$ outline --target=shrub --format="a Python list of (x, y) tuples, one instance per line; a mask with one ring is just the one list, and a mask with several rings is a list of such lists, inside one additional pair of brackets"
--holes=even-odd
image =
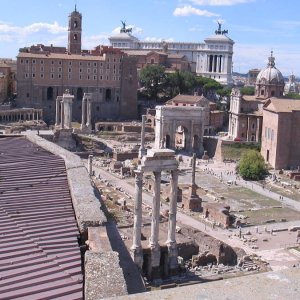
[(241, 158), (239, 163), (238, 170), (243, 179), (252, 180), (259, 180), (263, 178), (267, 173), (267, 169), (265, 164), (264, 159), (260, 153), (254, 150), (249, 150), (244, 153)]

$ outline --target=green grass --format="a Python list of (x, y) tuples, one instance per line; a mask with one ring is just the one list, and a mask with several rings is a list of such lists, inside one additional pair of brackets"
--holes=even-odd
[(223, 157), (224, 159), (239, 160), (243, 154), (245, 152), (248, 150), (253, 150), (260, 151), (260, 145), (258, 144), (247, 144), (238, 142), (238, 143), (231, 144), (229, 145), (222, 145), (222, 151)]

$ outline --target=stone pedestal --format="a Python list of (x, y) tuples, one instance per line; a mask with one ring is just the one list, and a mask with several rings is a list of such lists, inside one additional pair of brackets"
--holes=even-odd
[(160, 264), (161, 252), (159, 244), (150, 247), (151, 253), (151, 274), (149, 274), (152, 280), (159, 279), (161, 275), (160, 274)]
[(174, 243), (169, 243), (168, 246), (168, 257), (169, 275), (172, 276), (177, 275), (178, 273), (178, 261), (177, 259), (178, 255), (178, 251), (176, 242)]

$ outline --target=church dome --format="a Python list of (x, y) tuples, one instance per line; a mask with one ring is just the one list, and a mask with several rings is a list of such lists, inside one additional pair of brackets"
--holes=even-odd
[(275, 66), (275, 59), (272, 54), (272, 52), (271, 51), (271, 56), (269, 57), (269, 61), (267, 66), (265, 69), (261, 70), (259, 74), (257, 75), (256, 84), (263, 84), (261, 83), (268, 84), (284, 84), (284, 79), (282, 74)]

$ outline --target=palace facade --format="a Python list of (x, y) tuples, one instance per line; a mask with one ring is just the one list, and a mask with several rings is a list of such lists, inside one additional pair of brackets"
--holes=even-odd
[(232, 61), (234, 41), (227, 36), (228, 32), (227, 30), (222, 30), (220, 23), (218, 30), (215, 31), (215, 34), (205, 39), (203, 43), (173, 42), (165, 42), (167, 41), (155, 42), (141, 41), (132, 35), (130, 29), (127, 30), (124, 23), (120, 33), (109, 38), (112, 47), (126, 50), (126, 52), (139, 50), (140, 51), (161, 51), (167, 53), (184, 55), (190, 63), (190, 69), (198, 75), (212, 78), (224, 85), (230, 85), (233, 83), (232, 74)]
[(137, 61), (135, 57), (130, 57), (121, 50), (106, 46), (99, 46), (92, 50), (82, 50), (81, 46), (82, 34), (82, 16), (76, 9), (69, 15), (68, 34), (68, 47), (45, 46), (41, 44), (21, 49), (17, 58), (17, 106), (43, 109), (44, 120), (52, 124), (55, 120), (55, 103), (56, 97), (61, 95), (67, 90), (75, 96), (73, 107), (73, 121), (81, 121), (81, 101), (84, 93), (92, 93), (93, 97), (92, 110), (92, 122), (103, 120), (131, 119), (136, 118), (137, 112)]

